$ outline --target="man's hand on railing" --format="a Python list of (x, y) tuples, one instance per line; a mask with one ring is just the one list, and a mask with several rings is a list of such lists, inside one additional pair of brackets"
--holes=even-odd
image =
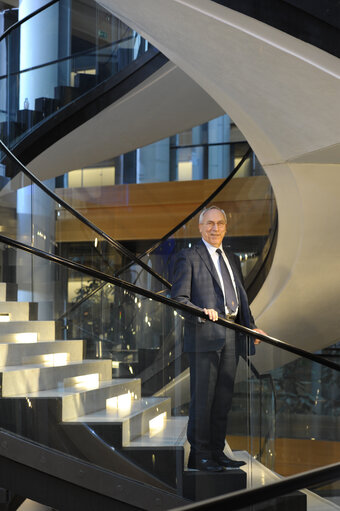
[[(253, 331), (264, 335), (269, 335), (266, 332), (258, 328), (254, 328), (256, 329), (253, 329)], [(260, 342), (261, 344), (261, 340), (259, 339), (255, 339), (254, 342), (255, 345), (259, 344)]]

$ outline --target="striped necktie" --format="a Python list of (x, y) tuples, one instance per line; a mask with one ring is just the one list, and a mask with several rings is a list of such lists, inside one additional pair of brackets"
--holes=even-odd
[(223, 257), (221, 249), (217, 249), (216, 251), (219, 255), (220, 270), (222, 275), (226, 305), (230, 314), (234, 313), (237, 308), (237, 300), (234, 287), (232, 281), (229, 271)]

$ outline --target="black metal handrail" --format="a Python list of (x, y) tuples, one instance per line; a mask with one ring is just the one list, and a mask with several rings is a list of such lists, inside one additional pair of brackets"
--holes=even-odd
[(48, 8), (54, 4), (59, 2), (61, 0), (51, 0), (51, 1), (47, 3), (41, 7), (31, 13), (24, 18), (18, 21), (12, 25), (6, 30), (3, 33), (0, 37), (0, 42), (7, 37), (9, 33), (16, 29), (19, 26), (38, 14)]
[(125, 256), (132, 260), (153, 276), (165, 286), (169, 288), (171, 287), (170, 283), (141, 260), (134, 254), (117, 241), (103, 231), (76, 210), (65, 201), (59, 197), (45, 185), (21, 163), (18, 159), (0, 139), (0, 148), (6, 153), (9, 158), (13, 160), (22, 172), (33, 182), (58, 204), (68, 211), (75, 217), (88, 227), (105, 239), (108, 243)]
[(183, 506), (176, 508), (176, 511), (185, 511), (198, 510), (203, 511), (212, 509), (215, 511), (233, 511), (240, 510), (248, 506), (258, 504), (293, 492), (310, 486), (330, 483), (340, 478), (340, 463), (336, 463), (324, 467), (312, 470), (296, 475), (287, 477), (281, 481), (266, 485), (266, 486), (248, 490), (243, 490), (235, 492), (231, 494), (219, 496), (196, 503)]
[[(69, 260), (57, 255), (53, 255), (49, 253), (5, 236), (0, 235), (0, 242), (9, 245), (37, 256), (62, 265), (71, 269), (91, 276), (95, 278), (106, 282), (153, 300), (203, 319), (208, 320), (204, 312), (199, 309), (179, 302), (135, 285), (86, 266)], [(261, 333), (255, 332), (249, 328), (219, 317), (216, 323), (223, 326), (247, 335), (251, 337), (255, 337), (266, 343), (282, 349), (289, 352), (340, 372), (340, 365), (322, 358), (286, 342)]]
[[(35, 71), (35, 70), (44, 68), (55, 64), (59, 64), (68, 60), (74, 59), (83, 56), (88, 56), (92, 53), (95, 53), (107, 48), (111, 48), (125, 42), (130, 40), (135, 39), (135, 36), (129, 36), (106, 44), (100, 47), (96, 47), (91, 49), (87, 49), (73, 54), (62, 57), (40, 64), (27, 68), (16, 71), (6, 74), (0, 76), (0, 80), (9, 77), (17, 76), (27, 72)], [(109, 55), (112, 56), (113, 52)]]

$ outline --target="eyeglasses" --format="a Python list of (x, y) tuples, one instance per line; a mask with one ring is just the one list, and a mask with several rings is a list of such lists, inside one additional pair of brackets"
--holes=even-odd
[(222, 229), (225, 228), (226, 224), (225, 222), (221, 221), (217, 222), (209, 221), (204, 224), (206, 225), (208, 229), (212, 229), (215, 225), (218, 229)]

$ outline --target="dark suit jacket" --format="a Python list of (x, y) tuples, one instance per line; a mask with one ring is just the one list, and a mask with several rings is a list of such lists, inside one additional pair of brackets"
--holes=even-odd
[[(225, 313), (224, 298), (216, 268), (202, 239), (197, 245), (190, 249), (184, 249), (178, 255), (174, 267), (174, 275), (171, 293), (172, 298), (180, 302), (200, 309), (207, 308), (215, 309), (222, 318)], [(225, 327), (211, 321), (199, 322), (197, 317), (186, 315), (184, 339), (184, 352), (201, 352), (214, 351), (222, 348), (225, 341)], [(233, 271), (239, 300), (239, 312), (236, 321), (242, 325), (251, 328), (256, 327), (249, 307), (247, 295), (244, 287), (240, 264), (238, 258), (224, 246), (223, 248), (227, 256)], [(236, 345), (241, 356), (246, 356), (246, 337), (242, 334), (237, 333), (236, 340)], [(255, 352), (253, 341), (250, 341), (249, 355)]]

